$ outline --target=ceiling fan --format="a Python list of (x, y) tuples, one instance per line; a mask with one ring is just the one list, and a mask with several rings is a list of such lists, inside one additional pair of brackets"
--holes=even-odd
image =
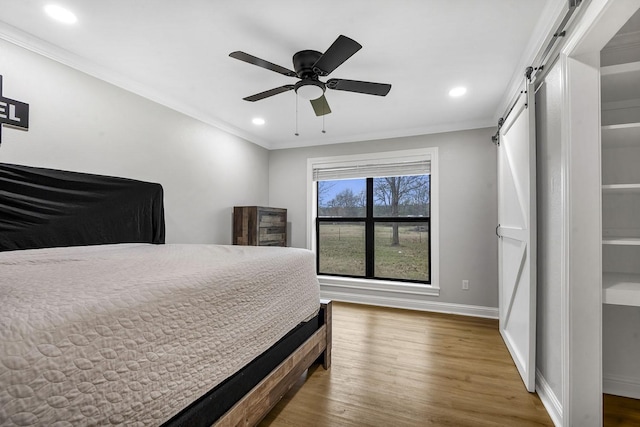
[(228, 56), (290, 77), (295, 77), (300, 79), (297, 83), (281, 86), (242, 99), (253, 102), (285, 92), (293, 90), (305, 99), (309, 99), (317, 116), (322, 116), (331, 112), (330, 108), (324, 95), (326, 88), (372, 95), (386, 96), (391, 89), (391, 85), (379, 83), (331, 78), (324, 83), (318, 78), (327, 76), (359, 50), (363, 47), (360, 44), (341, 34), (324, 53), (312, 50), (304, 50), (293, 54), (293, 64), (295, 71), (286, 68), (240, 51), (233, 52)]

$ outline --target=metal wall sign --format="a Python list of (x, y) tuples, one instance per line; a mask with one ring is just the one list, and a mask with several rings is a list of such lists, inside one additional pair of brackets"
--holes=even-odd
[(0, 74), (0, 145), (2, 141), (2, 129), (5, 125), (22, 129), (28, 130), (29, 124), (29, 105), (25, 103), (8, 98), (2, 96), (2, 77)]

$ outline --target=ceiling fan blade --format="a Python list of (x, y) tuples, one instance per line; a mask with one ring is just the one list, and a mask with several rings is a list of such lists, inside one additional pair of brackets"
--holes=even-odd
[(272, 89), (250, 96), (242, 98), (247, 101), (253, 102), (285, 92), (294, 89), (294, 85), (286, 85)]
[(359, 50), (363, 47), (360, 44), (353, 40), (341, 34), (334, 42), (316, 62), (313, 66), (314, 72), (321, 76), (325, 76), (329, 74), (348, 59)]
[(340, 90), (353, 92), (381, 96), (386, 96), (391, 89), (391, 85), (387, 84), (341, 79), (329, 79), (326, 84), (329, 89)]
[(292, 77), (296, 77), (296, 73), (293, 71), (286, 68), (259, 58), (241, 51), (236, 51), (229, 54), (230, 57), (264, 68), (284, 75)]
[(324, 95), (322, 95), (322, 96), (316, 99), (310, 101), (316, 115), (317, 116), (322, 116), (331, 113), (331, 110)]

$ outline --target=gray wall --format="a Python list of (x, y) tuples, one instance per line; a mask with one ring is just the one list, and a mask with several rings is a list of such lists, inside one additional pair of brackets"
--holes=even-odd
[(237, 205), (268, 204), (268, 151), (249, 142), (39, 55), (0, 39), (0, 71), (4, 79), (3, 96), (30, 104), (30, 128), (28, 132), (5, 128), (0, 149), (0, 162), (29, 165), (118, 176), (161, 183), (164, 187), (167, 228), (167, 242), (206, 243), (231, 243), (232, 206)]
[(561, 313), (561, 290), (562, 274), (561, 267), (563, 230), (562, 225), (562, 177), (561, 126), (562, 86), (560, 66), (557, 62), (549, 72), (536, 94), (537, 183), (537, 217), (538, 223), (537, 316), (536, 368), (548, 383), (558, 400), (562, 402)]
[[(272, 206), (287, 208), (290, 225), (290, 242), (293, 247), (307, 247), (307, 158), (379, 152), (439, 146), (440, 188), (440, 296), (436, 301), (490, 307), (498, 307), (497, 242), (494, 232), (497, 222), (497, 172), (495, 147), (489, 139), (495, 128), (465, 131), (400, 138), (271, 151), (269, 155), (269, 201)], [(461, 291), (461, 282), (464, 278), (470, 280), (470, 291)]]

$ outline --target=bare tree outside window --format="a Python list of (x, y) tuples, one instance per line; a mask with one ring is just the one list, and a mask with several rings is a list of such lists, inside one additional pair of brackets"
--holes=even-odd
[(366, 181), (362, 179), (355, 180), (329, 181), (318, 181), (318, 215), (322, 217), (364, 217), (366, 210)]
[[(374, 178), (374, 216), (381, 217), (422, 216), (429, 216), (429, 175), (419, 175), (417, 176), (406, 176)], [(392, 223), (392, 233), (391, 244), (395, 246), (400, 245), (399, 226), (397, 222)]]
[(319, 181), (317, 186), (318, 198), (318, 207), (325, 206), (325, 203), (330, 196), (333, 189), (336, 185), (336, 181)]

